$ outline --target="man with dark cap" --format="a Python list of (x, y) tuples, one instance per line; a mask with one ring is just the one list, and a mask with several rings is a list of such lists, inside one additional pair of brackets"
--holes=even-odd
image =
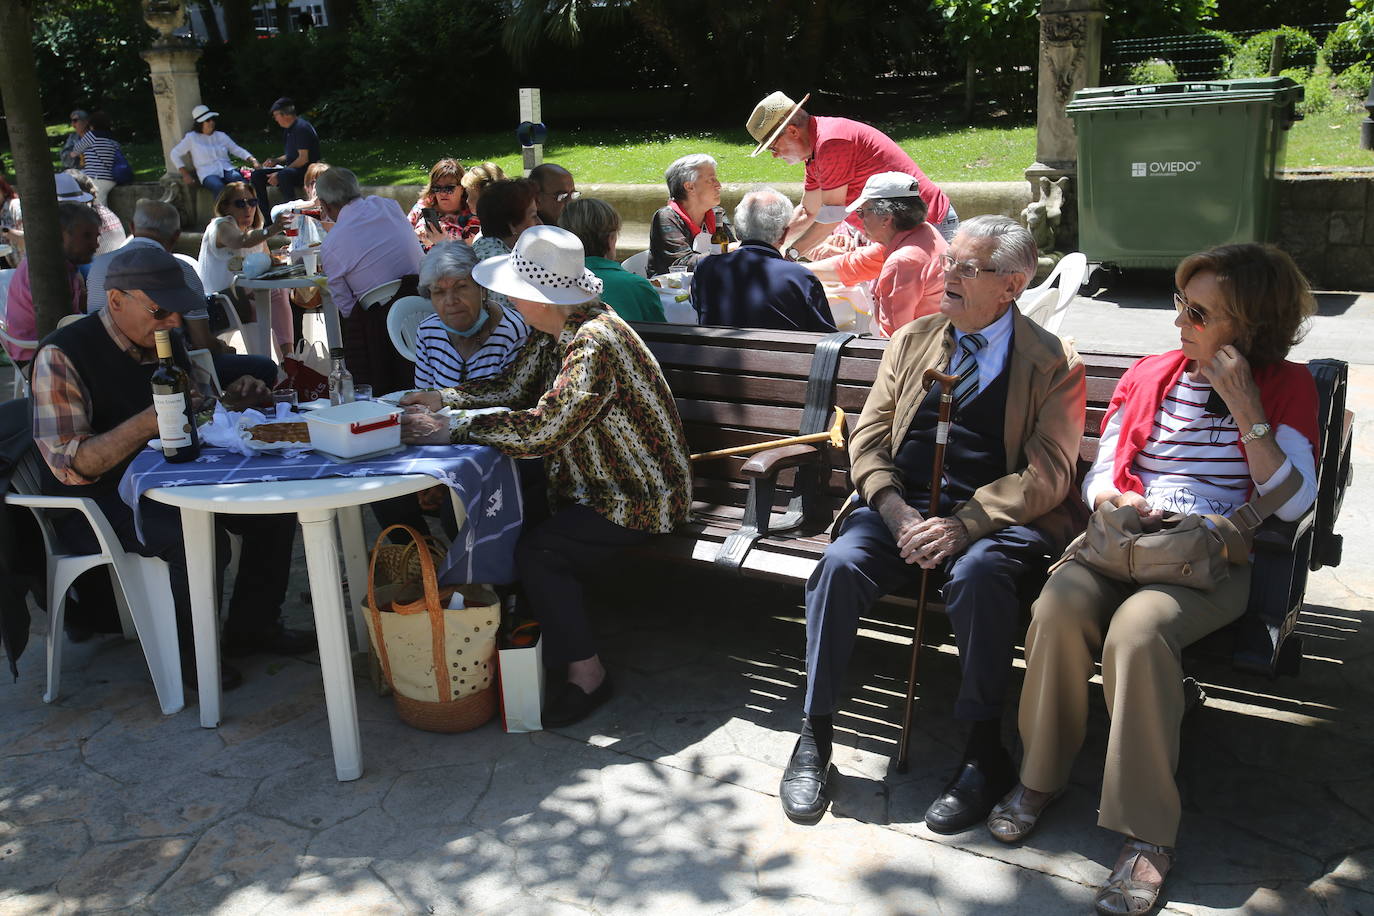
[[(188, 582), (179, 510), (148, 499), (141, 504), (143, 541), (135, 535), (132, 511), (116, 492), (124, 471), (142, 448), (159, 433), (149, 379), (157, 361), (154, 346), (155, 331), (180, 328), (183, 313), (203, 307), (203, 299), (188, 288), (177, 260), (159, 247), (139, 246), (122, 251), (111, 263), (106, 278), (106, 307), (53, 333), (42, 342), (34, 361), (32, 384), (34, 441), (46, 466), (44, 493), (92, 498), (100, 507), (126, 550), (161, 558), (169, 564), (181, 651), (183, 683), (194, 690), (196, 684)], [(226, 656), (256, 653), (297, 654), (314, 649), (314, 633), (286, 629), (280, 621), (281, 604), (286, 592), (295, 528), (292, 515), (252, 516), (217, 516), (218, 556), (222, 570), (228, 559), (226, 529), (243, 535), (243, 553), (222, 641)], [(97, 549), (94, 536), (81, 514), (74, 513), (57, 524), (59, 537), (69, 549), (88, 553)], [(246, 376), (229, 384), (225, 397), (254, 401), (268, 392), (261, 380)], [(236, 669), (225, 664), (221, 669), (223, 689), (233, 689), (243, 678)], [(179, 361), (185, 362), (184, 348), (177, 347)]]
[(273, 119), (283, 130), (284, 154), (280, 157), (269, 157), (261, 162), (261, 167), (253, 170), (250, 180), (264, 213), (268, 211), (268, 186), (276, 186), (280, 192), (282, 201), (292, 201), (303, 197), (304, 177), (307, 166), (322, 159), (318, 134), (310, 123), (297, 115), (295, 103), (288, 96), (275, 100), (270, 110)]

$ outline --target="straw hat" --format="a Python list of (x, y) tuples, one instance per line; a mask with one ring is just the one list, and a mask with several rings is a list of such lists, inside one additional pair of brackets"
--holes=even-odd
[(794, 115), (810, 99), (810, 93), (806, 94), (801, 101), (795, 103), (781, 91), (775, 91), (767, 96), (757, 104), (746, 122), (746, 128), (758, 144), (750, 156), (755, 157), (773, 143)]
[(201, 104), (194, 107), (191, 112), (194, 122), (198, 124), (203, 123), (210, 119), (219, 118), (219, 113), (210, 109), (208, 106)]
[(584, 247), (575, 234), (554, 226), (538, 225), (525, 230), (519, 237), (511, 254), (487, 259), (472, 269), (472, 278), (483, 287), (511, 297), (555, 305), (575, 305), (592, 300), (602, 292), (603, 282), (585, 267)]

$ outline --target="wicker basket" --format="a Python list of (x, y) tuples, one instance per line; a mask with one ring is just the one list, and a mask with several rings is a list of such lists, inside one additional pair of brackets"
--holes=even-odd
[(451, 733), (474, 729), (492, 718), (496, 711), (495, 672), (495, 635), (499, 620), (499, 605), (491, 591), (483, 586), (466, 586), (462, 590), (470, 605), (462, 610), (443, 607), (454, 588), (440, 588), (430, 550), (420, 549), (410, 553), (418, 561), (422, 591), (417, 600), (406, 600), (397, 582), (379, 589), (378, 582), (387, 578), (377, 567), (386, 536), (393, 530), (405, 530), (420, 544), (420, 534), (407, 526), (388, 527), (380, 534), (370, 565), (366, 610), (369, 634), (385, 680), (391, 686), (398, 715), (405, 723), (424, 730)]

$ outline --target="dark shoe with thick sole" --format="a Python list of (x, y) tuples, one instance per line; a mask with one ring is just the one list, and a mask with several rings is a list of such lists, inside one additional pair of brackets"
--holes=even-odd
[(779, 796), (784, 812), (791, 821), (803, 824), (814, 824), (821, 818), (828, 804), (827, 785), (831, 760), (822, 758), (814, 741), (799, 738), (786, 767), (779, 788)]
[(926, 811), (925, 821), (930, 830), (941, 834), (956, 834), (985, 822), (995, 805), (1014, 788), (1018, 780), (1017, 773), (1005, 751), (1003, 756), (990, 761), (964, 760), (954, 778)]
[(227, 657), (241, 657), (256, 654), (286, 655), (290, 656), (307, 654), (317, 650), (317, 640), (315, 632), (310, 630), (299, 630), (288, 628), (279, 623), (260, 633), (235, 636), (226, 635), (223, 641), (223, 654)]
[(550, 698), (544, 708), (542, 715), (542, 725), (546, 728), (554, 728), (567, 726), (580, 722), (611, 698), (613, 690), (610, 678), (607, 676), (598, 687), (589, 694), (576, 684), (565, 681)]
[[(235, 667), (226, 663), (221, 660), (220, 669), (220, 687), (222, 692), (227, 692), (237, 688), (242, 685), (244, 679), (242, 673)], [(182, 679), (184, 688), (193, 692), (198, 692), (197, 668), (193, 660), (189, 663), (183, 660), (182, 665)]]

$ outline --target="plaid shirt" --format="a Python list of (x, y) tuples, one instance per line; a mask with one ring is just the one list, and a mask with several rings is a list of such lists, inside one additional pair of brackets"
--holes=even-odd
[[(57, 347), (51, 345), (41, 348), (34, 362), (32, 375), (33, 435), (41, 456), (59, 482), (69, 485), (87, 485), (95, 481), (78, 474), (72, 463), (81, 444), (100, 432), (91, 428), (89, 393), (80, 375), (66, 354)], [(118, 347), (141, 365), (157, 362), (156, 352), (139, 347), (127, 338), (112, 321), (107, 308), (98, 313), (101, 322)]]

